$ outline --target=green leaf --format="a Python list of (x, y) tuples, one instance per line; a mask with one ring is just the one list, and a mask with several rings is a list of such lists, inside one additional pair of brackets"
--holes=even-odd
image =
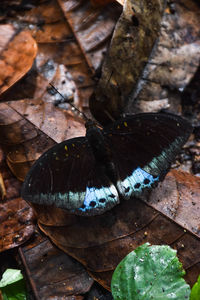
[(2, 278), (0, 282), (0, 288), (4, 287), (8, 285), (16, 282), (22, 279), (23, 279), (23, 277), (20, 270), (14, 269), (7, 269), (3, 274)]
[(193, 286), (191, 291), (190, 300), (199, 300), (200, 298), (200, 276), (199, 276), (197, 281)]
[(26, 300), (26, 292), (25, 283), (23, 279), (23, 277), (20, 270), (12, 269), (7, 269), (4, 273), (0, 282), (0, 287), (2, 292), (3, 298), (3, 300)]
[(111, 285), (112, 294), (115, 300), (166, 300), (170, 299), (177, 300), (189, 299), (190, 292), (190, 288), (189, 286), (182, 277), (185, 273), (180, 262), (176, 256), (176, 251), (167, 246), (150, 246), (148, 242), (127, 255), (119, 264), (113, 274)]

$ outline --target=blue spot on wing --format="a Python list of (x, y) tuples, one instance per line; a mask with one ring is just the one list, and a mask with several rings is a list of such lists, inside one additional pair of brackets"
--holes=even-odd
[(140, 196), (144, 189), (149, 188), (150, 188), (154, 185), (153, 184), (159, 181), (159, 176), (156, 177), (148, 173), (139, 167), (138, 168), (134, 170), (130, 176), (128, 176), (123, 180), (117, 183), (118, 188), (120, 192), (123, 196), (125, 198), (129, 198), (132, 196)]
[(119, 203), (119, 198), (118, 193), (114, 185), (109, 186), (111, 187), (106, 187), (102, 186), (101, 188), (89, 187), (86, 188), (85, 197), (83, 204), (81, 207), (73, 211), (77, 213), (77, 214), (81, 214), (84, 213), (84, 215), (94, 215), (99, 214), (113, 207), (117, 204)]

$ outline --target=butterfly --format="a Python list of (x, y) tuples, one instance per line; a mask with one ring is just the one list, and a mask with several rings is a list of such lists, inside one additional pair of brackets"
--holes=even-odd
[(156, 186), (159, 182), (163, 180), (171, 165), (181, 148), (187, 140), (192, 130), (190, 125), (187, 121), (180, 117), (172, 114), (152, 113), (144, 113), (122, 118), (103, 128), (98, 127), (92, 120), (86, 121), (86, 136), (67, 140), (54, 146), (41, 156), (34, 164), (27, 175), (22, 188), (22, 198), (30, 202), (45, 205), (52, 205), (69, 211), (69, 213), (86, 216), (92, 216), (101, 214), (119, 204), (120, 200), (124, 201), (133, 197), (139, 197), (143, 195), (144, 191), (149, 190)]

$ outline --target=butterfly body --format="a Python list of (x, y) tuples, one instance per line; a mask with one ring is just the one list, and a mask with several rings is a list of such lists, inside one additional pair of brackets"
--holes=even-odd
[(96, 167), (100, 169), (98, 170), (100, 171), (107, 175), (110, 180), (116, 185), (118, 177), (117, 176), (117, 171), (114, 164), (112, 156), (112, 152), (110, 150), (110, 146), (103, 133), (103, 130), (96, 126), (96, 125), (93, 121), (89, 127), (86, 123), (86, 139), (87, 139), (90, 146), (95, 159)]
[(127, 117), (122, 119), (105, 128), (100, 128), (91, 121), (86, 122), (86, 137), (80, 137), (65, 141), (57, 145), (50, 149), (38, 159), (31, 169), (25, 180), (22, 191), (22, 197), (26, 200), (37, 204), (54, 205), (58, 207), (66, 209), (71, 213), (88, 216), (100, 214), (110, 209), (119, 203), (121, 199), (128, 199), (131, 197), (139, 197), (146, 190), (150, 189), (163, 179), (176, 155), (188, 138), (191, 131), (191, 127), (186, 121), (179, 117), (169, 114), (153, 114), (149, 113)]

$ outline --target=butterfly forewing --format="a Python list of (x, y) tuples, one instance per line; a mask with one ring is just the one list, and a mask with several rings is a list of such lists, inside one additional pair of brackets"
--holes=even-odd
[(92, 151), (85, 137), (81, 137), (66, 141), (56, 145), (40, 157), (33, 166), (29, 172), (22, 189), (22, 197), (28, 201), (39, 204), (52, 205), (69, 210), (72, 213), (83, 215), (94, 215), (102, 213), (116, 205), (118, 202), (118, 194), (115, 187), (101, 169), (96, 162)]
[(131, 196), (138, 196), (142, 194), (145, 189), (151, 188), (156, 185), (159, 181), (163, 179), (175, 158), (191, 132), (191, 127), (186, 121), (179, 117), (169, 114), (141, 114), (125, 118), (116, 122), (111, 126), (105, 128), (104, 135), (111, 148), (114, 163), (118, 172), (119, 179), (117, 183), (118, 190), (124, 198), (128, 198)]

